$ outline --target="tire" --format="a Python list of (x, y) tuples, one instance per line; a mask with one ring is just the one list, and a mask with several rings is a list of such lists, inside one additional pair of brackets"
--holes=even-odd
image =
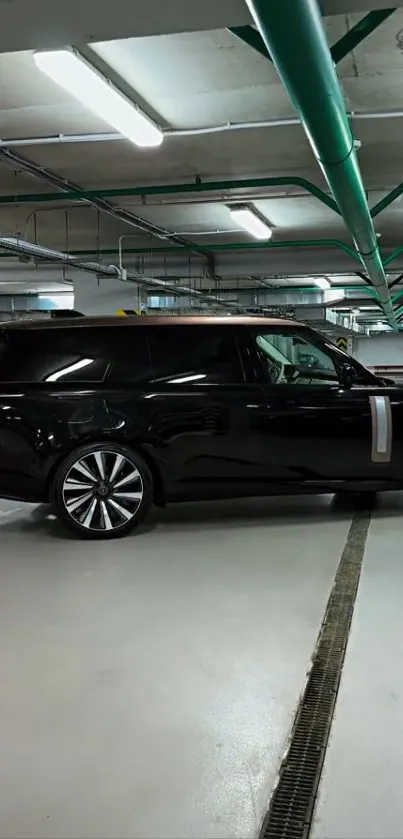
[(86, 539), (105, 539), (118, 538), (126, 535), (139, 525), (145, 518), (153, 502), (153, 482), (151, 473), (146, 463), (138, 453), (123, 445), (105, 442), (97, 444), (89, 444), (76, 449), (59, 466), (51, 488), (51, 500), (53, 509), (60, 522), (77, 536)]

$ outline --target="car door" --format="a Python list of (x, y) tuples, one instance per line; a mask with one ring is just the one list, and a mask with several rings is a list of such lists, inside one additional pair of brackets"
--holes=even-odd
[(231, 490), (236, 491), (235, 485), (246, 483), (254, 478), (254, 463), (251, 449), (250, 418), (248, 409), (247, 386), (233, 327), (229, 319), (227, 324), (213, 325), (156, 326), (149, 330), (150, 348), (154, 371), (148, 396), (148, 409), (150, 413), (150, 427), (167, 463), (171, 482), (188, 486), (208, 483), (212, 493), (217, 487), (231, 484)]
[(350, 387), (342, 383), (340, 376), (342, 357), (335, 348), (311, 330), (301, 327), (262, 325), (251, 328), (244, 327), (248, 334), (242, 343), (249, 376), (257, 381), (256, 399), (249, 409), (255, 413), (255, 426), (259, 434), (258, 448), (264, 469), (269, 480), (291, 482), (353, 481), (387, 479), (397, 476), (401, 459), (401, 443), (399, 438), (393, 443), (393, 422), (398, 420), (402, 412), (401, 392), (398, 388), (385, 388), (370, 374), (362, 375), (352, 359), (351, 364), (356, 373)]
[(120, 330), (115, 342), (114, 359), (109, 377), (108, 408), (112, 426), (121, 427), (127, 440), (141, 443), (158, 461), (170, 490), (176, 495), (235, 494), (249, 491), (246, 486), (254, 481), (256, 471), (254, 434), (249, 425), (252, 419), (248, 406), (255, 387), (247, 384), (232, 324), (228, 318), (228, 323), (218, 325), (202, 324), (183, 325), (149, 324)]

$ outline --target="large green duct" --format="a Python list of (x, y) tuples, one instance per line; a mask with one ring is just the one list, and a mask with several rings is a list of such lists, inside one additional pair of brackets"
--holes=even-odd
[(320, 12), (316, 0), (246, 0), (252, 15), (283, 83), (299, 116), (318, 162), (324, 174), (372, 284), (376, 289), (384, 312), (392, 326), (396, 323), (386, 278), (358, 164), (353, 138), (331, 54), (328, 46)]

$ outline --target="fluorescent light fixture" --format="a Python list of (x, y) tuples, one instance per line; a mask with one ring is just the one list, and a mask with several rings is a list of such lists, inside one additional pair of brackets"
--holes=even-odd
[(241, 226), (246, 231), (255, 238), (261, 240), (269, 240), (272, 236), (273, 231), (269, 224), (260, 218), (260, 216), (250, 208), (246, 206), (230, 206), (229, 208), (231, 216), (235, 222)]
[(79, 361), (52, 374), (46, 378), (46, 381), (54, 382), (65, 376), (69, 374), (77, 371), (93, 363), (93, 359), (84, 358)]
[(34, 60), (38, 68), (57, 84), (74, 97), (98, 117), (107, 123), (137, 146), (146, 147), (160, 146), (164, 136), (162, 130), (115, 88), (110, 81), (105, 78), (78, 54), (71, 49), (67, 49), (34, 52)]
[(325, 278), (313, 278), (315, 283), (320, 289), (325, 290), (329, 289), (331, 288), (331, 284), (329, 280)]

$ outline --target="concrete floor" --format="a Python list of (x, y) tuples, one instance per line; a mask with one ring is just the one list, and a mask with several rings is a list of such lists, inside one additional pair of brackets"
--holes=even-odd
[(328, 496), (297, 499), (255, 500), (171, 507), (141, 534), (111, 543), (85, 543), (66, 538), (42, 508), (19, 509), (2, 501), (0, 509), (0, 746), (0, 837), (11, 839), (130, 837), (134, 839), (212, 839), (256, 836), (268, 802), (350, 522), (350, 514), (336, 509)]
[[(329, 496), (176, 506), (159, 515), (138, 535), (108, 544), (78, 542), (64, 535), (45, 509), (0, 502), (0, 838), (6, 839), (119, 839), (213, 839), (256, 836), (270, 795), (352, 515), (336, 507)], [(318, 801), (312, 839), (401, 839), (403, 821), (403, 729), (400, 642), (402, 631), (401, 494), (380, 496), (370, 529), (344, 671)]]
[(315, 824), (311, 836), (317, 839), (401, 839), (403, 832), (403, 672), (401, 649), (403, 638), (403, 573), (402, 532), (403, 494), (387, 494), (378, 497), (378, 508), (373, 514), (351, 632), (317, 807)]

